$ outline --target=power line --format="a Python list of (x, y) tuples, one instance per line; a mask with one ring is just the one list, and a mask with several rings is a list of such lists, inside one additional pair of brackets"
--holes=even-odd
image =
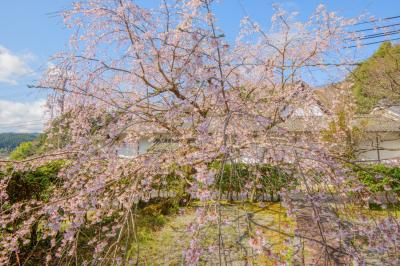
[(45, 119), (34, 119), (36, 120), (22, 121), (16, 122), (0, 123), (0, 126), (3, 126), (12, 125), (24, 123), (40, 123), (45, 121)]
[(388, 32), (379, 33), (363, 36), (358, 37), (354, 38), (349, 38), (344, 40), (350, 41), (365, 40), (378, 38), (383, 37), (394, 35), (400, 33), (400, 29), (399, 29), (397, 30), (396, 30)]
[(398, 33), (400, 30), (400, 29), (398, 29), (394, 30), (385, 32), (378, 33), (367, 35), (361, 38), (369, 38), (380, 37), (381, 35), (386, 36), (384, 35), (389, 35)]
[(400, 40), (400, 36), (399, 38), (395, 38), (387, 40), (383, 40), (374, 42), (367, 43), (356, 45), (348, 46), (343, 48), (353, 48), (365, 46), (376, 44), (387, 42), (393, 41)]
[(0, 129), (5, 130), (3, 129), (7, 129), (19, 127), (31, 127), (42, 126), (45, 124), (43, 123), (18, 123), (20, 124), (6, 125), (0, 125)]
[(369, 28), (366, 29), (356, 30), (348, 33), (358, 33), (362, 32), (375, 30), (380, 29), (388, 28), (396, 26), (399, 26), (400, 24), (400, 23), (396, 23), (394, 24), (386, 25), (382, 26)]
[[(391, 41), (395, 41), (400, 39), (396, 37), (400, 32), (400, 28), (394, 29), (389, 28), (400, 26), (400, 23), (394, 23), (390, 24), (384, 25), (379, 26), (366, 28), (347, 32), (355, 37), (351, 37), (343, 40), (349, 42), (353, 42), (369, 40), (377, 40), (371, 42), (365, 43), (361, 43), (350, 45), (344, 48), (352, 48), (371, 45)], [(354, 25), (361, 25), (369, 23), (379, 22), (391, 20), (395, 19), (400, 18), (400, 14), (399, 16), (395, 16), (387, 17), (379, 19), (371, 19), (370, 21), (366, 21), (353, 24)], [(360, 33), (374, 30), (377, 32), (365, 35), (359, 34), (354, 35), (356, 33)], [(379, 40), (379, 38), (387, 37), (392, 36), (391, 39)], [(385, 31), (384, 29), (389, 29), (389, 31)]]
[(348, 26), (353, 26), (367, 24), (377, 22), (386, 21), (395, 19), (400, 18), (400, 16), (391, 16), (393, 17), (388, 17), (380, 19), (372, 19), (368, 21), (360, 22), (353, 24), (352, 24)]
[(24, 126), (12, 127), (7, 127), (1, 128), (0, 126), (0, 131), (7, 131), (11, 130), (15, 131), (15, 129), (19, 129), (24, 128), (24, 129), (29, 128), (43, 128), (43, 125), (28, 125)]
[(0, 124), (0, 127), (7, 127), (12, 126), (25, 125), (34, 124), (32, 125), (37, 124), (43, 124), (44, 122), (45, 121), (41, 122), (39, 121), (37, 122), (22, 122), (11, 124)]
[(44, 127), (41, 125), (28, 125), (26, 126), (13, 127), (9, 127), (1, 128), (0, 126), (0, 132), (10, 132), (23, 129), (31, 129), (29, 130), (34, 129), (41, 129), (40, 130)]

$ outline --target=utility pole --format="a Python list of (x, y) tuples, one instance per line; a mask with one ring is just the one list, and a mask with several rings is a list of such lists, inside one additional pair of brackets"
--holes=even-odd
[(381, 161), (380, 156), (380, 152), (379, 141), (379, 137), (380, 136), (376, 135), (376, 145), (377, 153), (378, 161), (380, 162)]

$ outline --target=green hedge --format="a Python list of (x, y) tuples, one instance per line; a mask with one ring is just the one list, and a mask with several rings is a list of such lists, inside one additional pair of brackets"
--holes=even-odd
[(249, 181), (256, 179), (255, 175), (258, 174), (259, 178), (256, 183), (257, 187), (252, 188), (252, 197), (258, 195), (269, 194), (272, 198), (277, 195), (281, 189), (291, 187), (296, 185), (294, 177), (290, 174), (289, 174), (281, 168), (277, 166), (266, 164), (256, 164), (258, 165), (241, 163), (229, 164), (225, 164), (222, 172), (220, 163), (215, 163), (211, 166), (218, 171), (216, 182), (216, 186), (219, 186), (223, 192), (231, 196), (235, 193), (241, 192)]
[(11, 178), (8, 184), (7, 189), (7, 193), (9, 197), (11, 203), (18, 202), (24, 200), (34, 199), (39, 200), (44, 200), (48, 198), (50, 192), (50, 188), (56, 181), (59, 170), (63, 167), (64, 161), (59, 160), (51, 162), (32, 171), (13, 171), (13, 169), (9, 169), (9, 173), (11, 174)]
[(385, 191), (385, 187), (391, 188), (391, 191), (393, 191), (400, 195), (400, 167), (390, 167), (380, 164), (376, 164), (378, 165), (374, 165), (355, 170), (357, 175), (362, 183), (370, 188), (374, 192), (380, 192)]

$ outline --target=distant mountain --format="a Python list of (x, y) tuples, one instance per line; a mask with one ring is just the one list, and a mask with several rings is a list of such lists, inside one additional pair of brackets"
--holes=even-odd
[(9, 152), (15, 149), (20, 143), (34, 140), (38, 137), (39, 133), (0, 133), (0, 151)]

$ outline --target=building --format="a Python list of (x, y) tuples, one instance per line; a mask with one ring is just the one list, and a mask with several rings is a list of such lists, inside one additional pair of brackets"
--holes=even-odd
[[(348, 128), (357, 128), (361, 133), (360, 137), (355, 141), (353, 149), (357, 161), (374, 162), (378, 162), (390, 160), (400, 160), (400, 106), (382, 106), (374, 109), (369, 115), (355, 116), (349, 123)], [(330, 121), (335, 120), (331, 110), (331, 103), (328, 105), (327, 93), (320, 93), (324, 90), (316, 90), (315, 97), (312, 98), (308, 105), (304, 107), (288, 108), (282, 115), (288, 114), (288, 119), (277, 126), (292, 134), (300, 136), (306, 136), (311, 140), (319, 136), (329, 129)], [(131, 158), (145, 153), (151, 149), (155, 149), (160, 150), (166, 147), (170, 148), (178, 144), (173, 144), (165, 137), (161, 134), (150, 137), (143, 137), (135, 144), (125, 144), (120, 147), (118, 152), (122, 158)], [(334, 94), (344, 96), (343, 92)], [(247, 158), (243, 161), (254, 161), (251, 159)], [(340, 88), (335, 88), (335, 90), (340, 90)]]

